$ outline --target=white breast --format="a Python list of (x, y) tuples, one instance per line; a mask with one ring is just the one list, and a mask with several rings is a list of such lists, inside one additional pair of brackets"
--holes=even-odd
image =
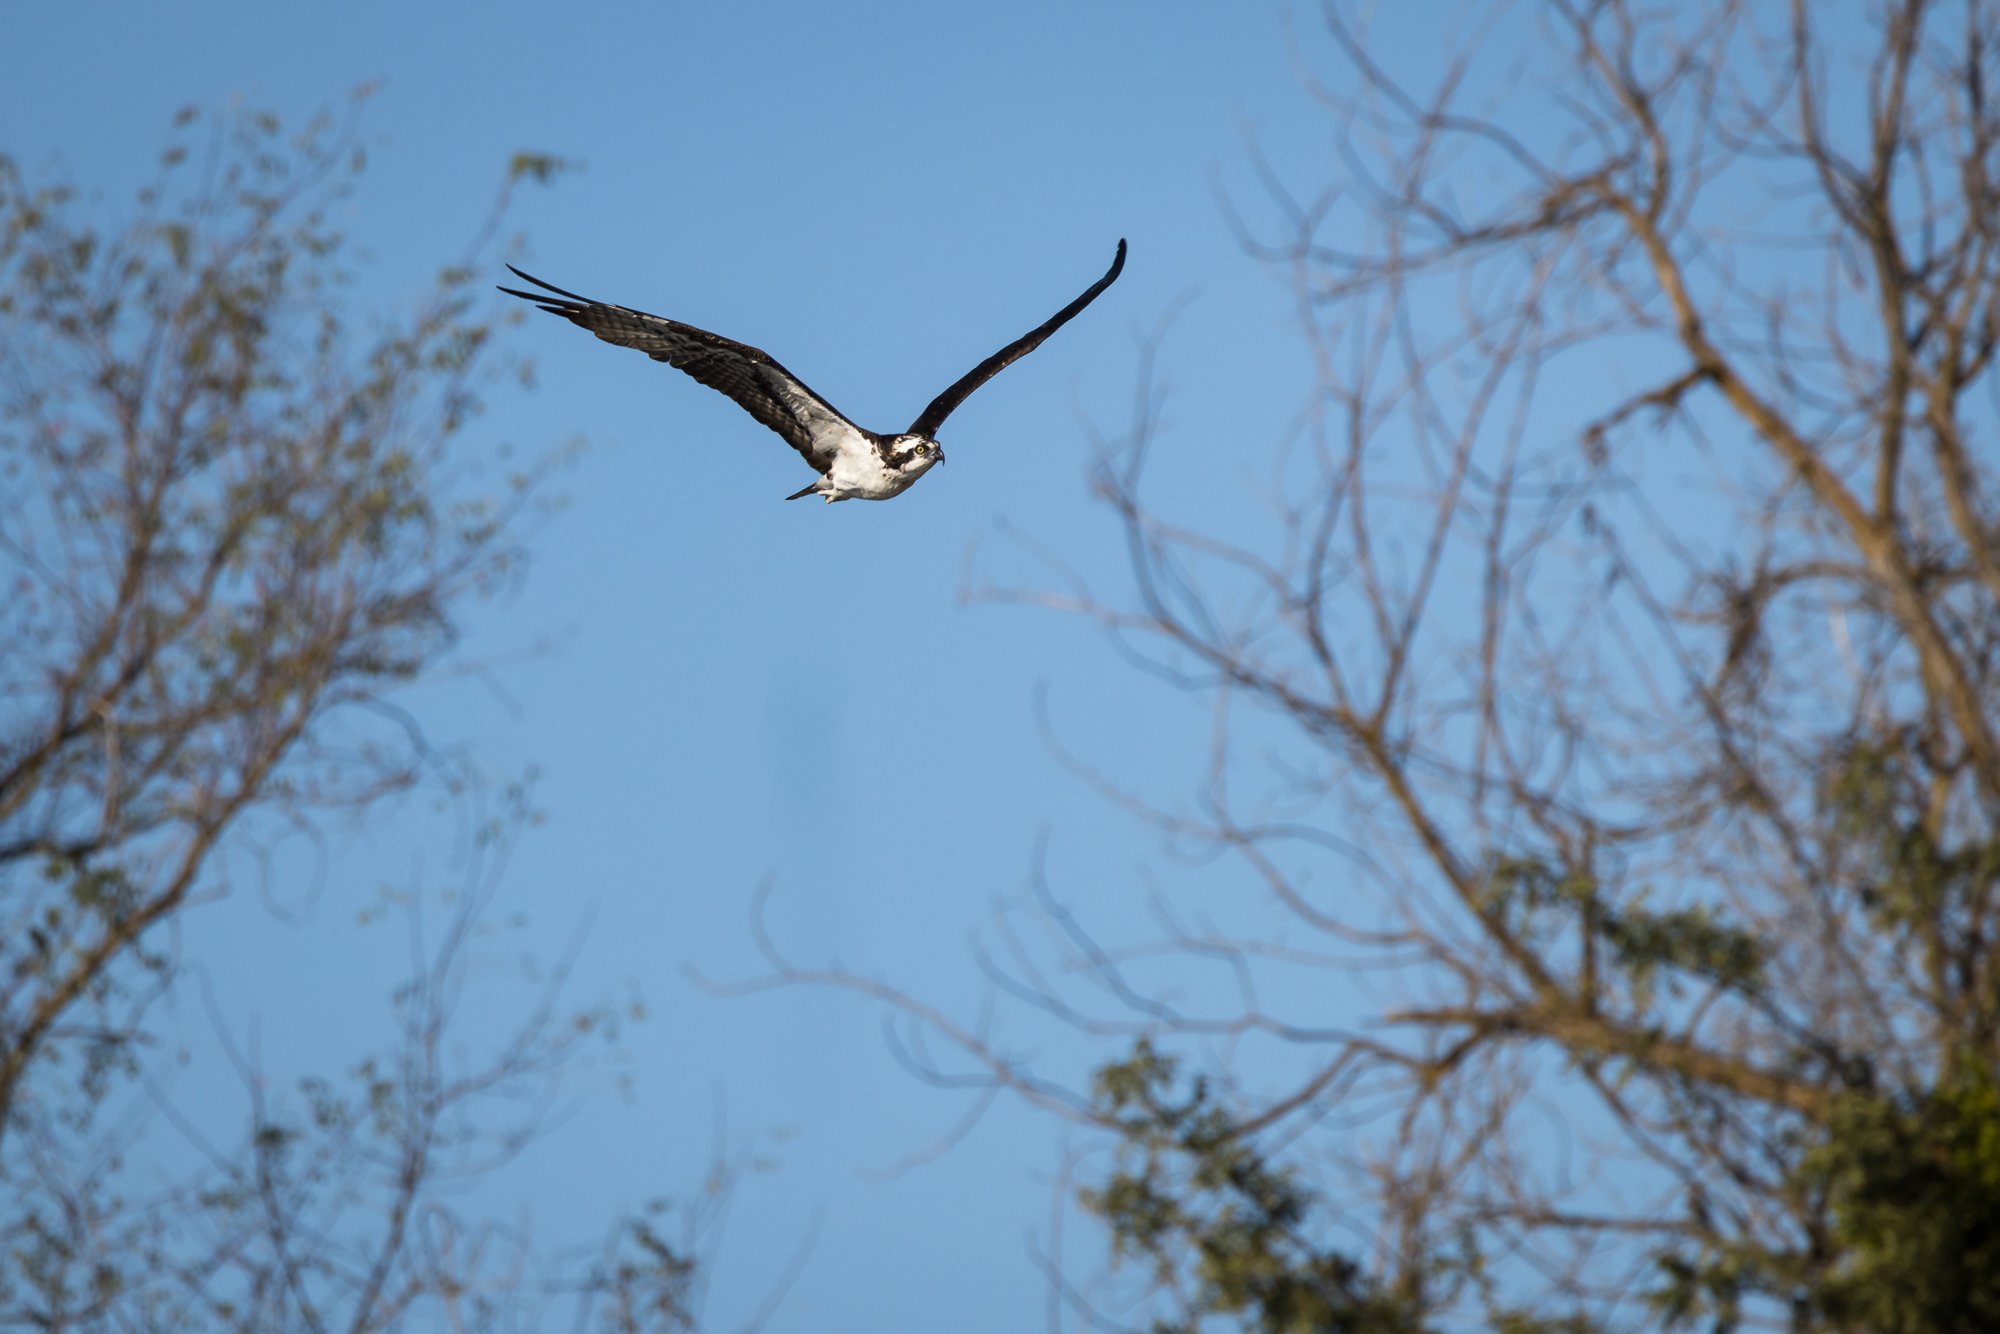
[(926, 468), (918, 468), (897, 472), (886, 467), (873, 441), (857, 432), (847, 432), (837, 447), (833, 462), (827, 474), (833, 497), (839, 499), (852, 498), (886, 500), (905, 491)]

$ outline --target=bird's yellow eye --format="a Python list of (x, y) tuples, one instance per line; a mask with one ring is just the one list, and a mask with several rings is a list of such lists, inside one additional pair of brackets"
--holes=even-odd
[(927, 456), (931, 450), (931, 446), (926, 443), (919, 443), (916, 447), (915, 451), (918, 456)]

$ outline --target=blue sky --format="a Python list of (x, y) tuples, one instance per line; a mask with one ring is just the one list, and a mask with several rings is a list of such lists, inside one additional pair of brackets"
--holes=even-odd
[[(126, 195), (153, 163), (177, 106), (270, 105), (296, 121), (379, 79), (362, 124), (372, 159), (347, 223), (369, 255), (356, 305), (399, 300), (464, 245), (516, 150), (576, 158), (583, 170), (519, 201), (523, 266), (567, 288), (669, 314), (764, 347), (863, 425), (898, 427), (970, 365), (1074, 296), (1130, 238), (1127, 272), (1095, 307), (961, 408), (942, 435), (952, 462), (893, 505), (781, 503), (811, 476), (788, 449), (716, 393), (538, 315), (506, 334), (540, 368), (537, 391), (497, 393), (462, 447), (531, 457), (579, 439), (588, 445), (555, 479), (568, 505), (537, 537), (524, 591), (476, 611), (464, 659), (503, 665), (423, 692), (423, 717), (497, 776), (538, 765), (544, 823), (516, 851), (500, 900), (551, 958), (587, 917), (576, 995), (643, 993), (651, 1016), (627, 1034), (624, 1063), (577, 1070), (579, 1109), (496, 1188), (533, 1205), (539, 1233), (561, 1239), (594, 1215), (696, 1185), (722, 1102), (732, 1140), (768, 1144), (775, 1167), (743, 1188), (713, 1276), (708, 1323), (729, 1329), (753, 1313), (815, 1214), (824, 1220), (809, 1261), (769, 1329), (1021, 1329), (1041, 1322), (1047, 1294), (1029, 1243), (1044, 1232), (1061, 1133), (1047, 1118), (1004, 1104), (946, 1156), (886, 1181), (878, 1173), (949, 1129), (967, 1105), (899, 1067), (869, 1006), (797, 990), (719, 1001), (685, 979), (689, 963), (723, 980), (756, 975), (748, 907), (769, 879), (772, 930), (801, 963), (837, 962), (973, 1018), (985, 989), (967, 942), (1029, 879), (1043, 837), (1050, 881), (1092, 921), (1136, 911), (1157, 872), (1154, 839), (1063, 768), (1039, 719), (1075, 754), (1166, 797), (1198, 778), (1207, 726), (1202, 703), (1143, 681), (1086, 625), (1042, 610), (963, 603), (965, 581), (1033, 578), (1014, 531), (1116, 589), (1122, 560), (1113, 524), (1087, 501), (1091, 428), (1117, 430), (1132, 400), (1142, 338), (1184, 300), (1161, 354), (1168, 440), (1182, 450), (1164, 476), (1221, 524), (1256, 522), (1254, 490), (1311, 380), (1283, 281), (1241, 253), (1219, 198), (1256, 198), (1246, 138), (1316, 185), (1333, 129), (1299, 85), (1288, 6), (1049, 1), (996, 4), (34, 6), (9, 14), (16, 59), (0, 92), (0, 139), (27, 167)], [(450, 879), (447, 824), (413, 801), (388, 829), (334, 835), (315, 911), (287, 926), (246, 893), (211, 909), (184, 940), (238, 1033), (254, 1028), (274, 1068), (339, 1066), (403, 963), (400, 940), (352, 919), (383, 883)], [(1109, 1052), (1040, 1033), (1030, 1050), (1067, 1075)], [(183, 1095), (221, 1122), (241, 1113), (225, 1078), (209, 1103), (200, 1071), (183, 1075)]]

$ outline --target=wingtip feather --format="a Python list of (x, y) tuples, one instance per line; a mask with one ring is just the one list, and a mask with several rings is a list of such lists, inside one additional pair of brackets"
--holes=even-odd
[[(552, 292), (563, 298), (588, 306), (601, 304), (593, 299), (557, 286), (524, 271), (510, 263), (503, 262), (508, 269), (522, 280), (547, 292)], [(503, 287), (501, 290), (536, 301), (545, 301), (549, 299), (539, 295), (512, 291)]]
[(497, 290), (535, 304), (538, 309), (567, 318), (576, 310), (582, 309), (581, 304), (553, 304), (558, 300), (539, 293), (529, 292), (496, 284)]

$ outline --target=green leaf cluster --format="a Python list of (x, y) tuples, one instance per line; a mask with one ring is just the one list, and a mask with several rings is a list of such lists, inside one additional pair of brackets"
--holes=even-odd
[(1213, 1097), (1207, 1080), (1198, 1076), (1177, 1096), (1176, 1060), (1141, 1040), (1127, 1059), (1099, 1069), (1094, 1080), (1094, 1112), (1120, 1139), (1117, 1168), (1103, 1186), (1083, 1191), (1083, 1204), (1106, 1220), (1117, 1255), (1148, 1262), (1164, 1286), (1192, 1256), (1190, 1293), (1181, 1316), (1155, 1322), (1157, 1334), (1192, 1334), (1209, 1317), (1231, 1316), (1266, 1334), (1339, 1331), (1343, 1334), (1413, 1334), (1423, 1328), (1417, 1294), (1380, 1292), (1352, 1257), (1317, 1243), (1303, 1226), (1317, 1199), (1288, 1169), (1274, 1166)]

